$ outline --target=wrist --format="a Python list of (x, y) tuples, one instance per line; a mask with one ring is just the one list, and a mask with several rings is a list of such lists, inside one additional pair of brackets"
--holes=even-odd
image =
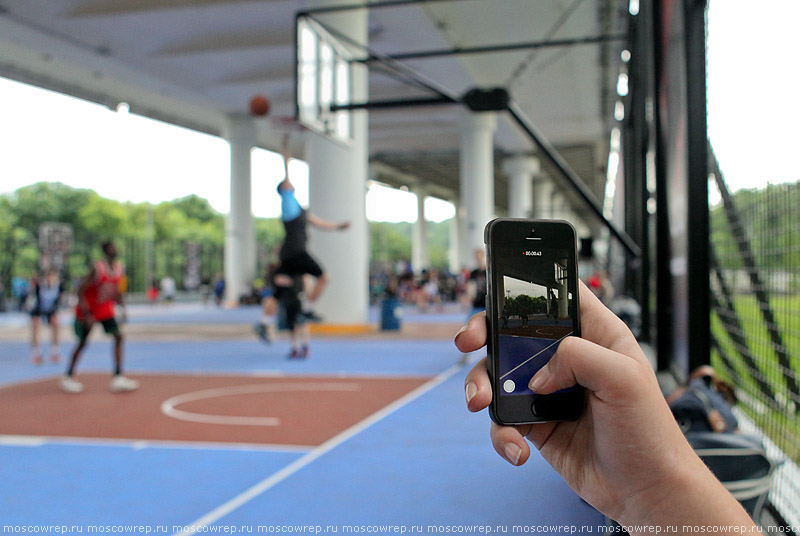
[(724, 487), (687, 444), (688, 454), (684, 452), (676, 453), (671, 467), (665, 467), (664, 477), (655, 484), (637, 494), (634, 498), (626, 503), (617, 521), (624, 526), (661, 527), (678, 527), (677, 532), (682, 534), (684, 527), (703, 527), (718, 534), (760, 534), (757, 527), (741, 505)]

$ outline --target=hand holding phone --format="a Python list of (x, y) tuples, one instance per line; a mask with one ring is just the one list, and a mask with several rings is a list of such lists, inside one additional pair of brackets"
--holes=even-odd
[(497, 424), (510, 425), (578, 419), (582, 411), (584, 394), (581, 387), (577, 386), (546, 395), (537, 394), (528, 387), (528, 383), (535, 373), (551, 359), (561, 341), (568, 336), (580, 336), (576, 251), (576, 237), (574, 229), (569, 222), (558, 220), (494, 219), (486, 227), (488, 293), (487, 297), (488, 347), (488, 369), (494, 395), (489, 414)]
[[(558, 354), (536, 376), (543, 381), (542, 393), (556, 393), (577, 383), (585, 387), (586, 409), (576, 421), (507, 426), (492, 424), (490, 434), (494, 450), (514, 466), (525, 464), (531, 453), (528, 440), (577, 493), (591, 505), (623, 525), (662, 526), (746, 526), (748, 533), (758, 534), (758, 530), (739, 503), (720, 483), (695, 453), (683, 435), (662, 395), (654, 370), (627, 326), (601, 303), (585, 285), (579, 283), (584, 330), (581, 338), (569, 337), (560, 344)], [(483, 411), (497, 395), (487, 369), (488, 359), (483, 359), (474, 366), (465, 379), (466, 402), (470, 412)], [(486, 316), (481, 311), (456, 336), (455, 345), (462, 352), (474, 352), (485, 345), (488, 337)], [(531, 498), (534, 504), (540, 491), (533, 487)]]

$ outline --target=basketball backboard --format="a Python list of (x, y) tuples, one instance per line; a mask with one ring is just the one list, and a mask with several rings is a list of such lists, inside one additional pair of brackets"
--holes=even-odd
[(352, 56), (348, 50), (319, 23), (307, 16), (298, 16), (296, 34), (297, 83), (296, 88), (296, 100), (297, 120), (306, 127), (340, 141), (349, 141), (352, 135), (351, 131), (350, 112), (345, 110), (332, 111), (330, 106), (350, 104), (352, 91), (351, 78), (352, 74), (351, 65)]

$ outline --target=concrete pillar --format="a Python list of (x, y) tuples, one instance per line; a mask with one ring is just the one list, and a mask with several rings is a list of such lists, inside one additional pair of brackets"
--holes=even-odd
[[(557, 296), (558, 314), (559, 319), (569, 318), (569, 303), (568, 282), (566, 272), (559, 267), (558, 273), (557, 286), (558, 292)], [(560, 266), (567, 266), (568, 262), (568, 258), (564, 258), (559, 261)]]
[(579, 238), (592, 236), (592, 232), (590, 228), (586, 223), (583, 217), (576, 214), (578, 213), (573, 213), (574, 218), (572, 222), (576, 230), (577, 235)]
[(424, 202), (426, 197), (424, 188), (418, 187), (414, 189), (417, 200), (418, 216), (413, 228), (412, 237), (412, 266), (415, 273), (419, 274), (424, 269), (429, 268), (430, 264), (427, 230), (427, 223), (425, 216)]
[(558, 315), (559, 319), (569, 318), (569, 314), (568, 305), (569, 305), (568, 296), (567, 285), (559, 283), (558, 286)]
[[(350, 221), (350, 228), (344, 231), (327, 231), (309, 228), (309, 252), (319, 261), (329, 277), (329, 283), (316, 303), (315, 311), (322, 316), (325, 322), (333, 324), (365, 325), (368, 321), (368, 282), (369, 240), (365, 203), (368, 175), (368, 116), (365, 110), (351, 111), (352, 139), (347, 145), (313, 133), (308, 138), (306, 155), (309, 166), (309, 184), (310, 212), (326, 220), (335, 222)], [(363, 10), (338, 14), (330, 20), (334, 27), (359, 43), (367, 43), (367, 12)], [(368, 96), (368, 81), (366, 67), (354, 62), (351, 82), (353, 103), (366, 101)]]
[(509, 178), (509, 216), (513, 218), (531, 218), (533, 214), (533, 185), (534, 177), (540, 174), (540, 163), (538, 158), (530, 156), (523, 156), (519, 155), (503, 160), (503, 170)]
[(548, 219), (553, 218), (552, 201), (553, 183), (549, 178), (543, 177), (538, 177), (533, 184), (533, 218), (540, 219)]
[(460, 158), (460, 192), (465, 221), (462, 230), (464, 247), (460, 252), (462, 265), (469, 268), (474, 262), (474, 249), (484, 247), (483, 235), (484, 227), (494, 216), (494, 182), (493, 137), (497, 124), (496, 112), (483, 112), (477, 113), (465, 111), (460, 125), (461, 135)]
[(568, 204), (564, 195), (560, 191), (555, 191), (552, 195), (553, 218), (558, 219), (568, 219)]
[(459, 215), (459, 208), (457, 202), (455, 205), (455, 213), (449, 224), (449, 246), (448, 257), (449, 269), (451, 273), (456, 274), (461, 270), (460, 261), (460, 232), (462, 219)]
[(238, 304), (240, 296), (248, 290), (255, 276), (256, 263), (254, 222), (252, 212), (251, 173), (251, 150), (256, 140), (256, 130), (251, 118), (238, 116), (230, 118), (226, 134), (230, 147), (231, 174), (230, 179), (230, 209), (226, 222), (226, 231), (224, 255), (225, 301), (230, 306)]

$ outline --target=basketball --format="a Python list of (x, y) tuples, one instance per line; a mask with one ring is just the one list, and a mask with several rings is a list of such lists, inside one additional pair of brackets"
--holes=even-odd
[(251, 98), (250, 103), (250, 113), (255, 116), (264, 116), (269, 113), (271, 104), (268, 98), (262, 95), (256, 95)]

